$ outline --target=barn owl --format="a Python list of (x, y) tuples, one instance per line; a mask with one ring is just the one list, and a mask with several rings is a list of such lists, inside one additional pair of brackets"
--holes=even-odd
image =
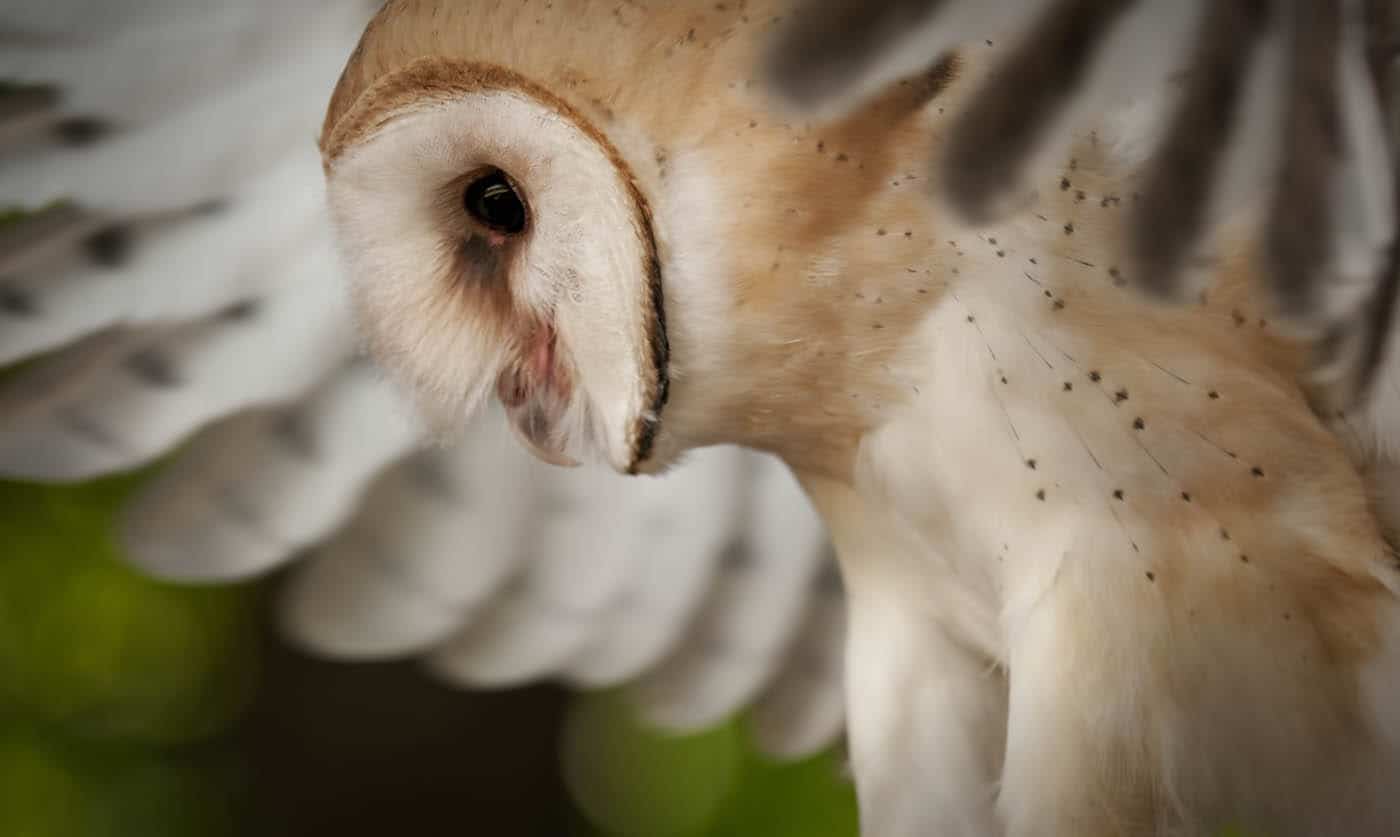
[(1060, 156), (1085, 114), (1119, 109), (1117, 141), (1134, 153), (1153, 155), (1130, 214), (1129, 283), (1161, 299), (1187, 301), (1209, 283), (1213, 228), (1236, 213), (1252, 212), (1262, 227), (1268, 267), (1265, 282), (1284, 324), (1317, 344), (1307, 377), (1319, 400), (1349, 410), (1371, 390), (1391, 325), (1396, 269), (1390, 258), (1395, 235), (1393, 149), (1395, 38), (1400, 22), (1392, 0), (1220, 0), (1137, 0), (1131, 3), (1066, 0), (807, 0), (796, 5), (765, 61), (769, 83), (787, 105), (801, 113), (845, 113), (898, 75), (914, 71), (960, 42), (988, 37), (1010, 41), (997, 73), (953, 127), (941, 155), (941, 196), (946, 209), (975, 220), (992, 221), (1021, 206), (1035, 155)]
[(375, 358), (405, 389), (435, 432), (447, 434), (491, 401), (528, 450), (548, 463), (600, 462), (623, 474), (661, 474), (705, 447), (732, 442), (775, 455), (791, 468), (832, 533), (847, 590), (846, 707), (853, 770), (867, 835), (1206, 835), (1231, 826), (1266, 835), (1382, 835), (1400, 832), (1400, 571), (1385, 531), (1394, 521), (1395, 399), (1383, 390), (1360, 411), (1318, 419), (1303, 391), (1308, 345), (1276, 324), (1266, 257), (1242, 219), (1222, 232), (1208, 293), (1188, 306), (1155, 307), (1130, 290), (1130, 198), (1150, 168), (1114, 143), (1112, 114), (1081, 114), (1062, 156), (1036, 161), (1032, 203), (1004, 221), (971, 227), (927, 201), (932, 154), (955, 141), (954, 114), (973, 108), (1007, 42), (988, 38), (881, 86), (844, 118), (799, 120), (772, 102), (759, 69), (787, 6), (774, 0), (722, 3), (391, 0), (368, 27), (331, 96), (320, 142), (334, 237), (345, 262), (355, 322)]
[(500, 415), (484, 415), (446, 446), (432, 446), (384, 378), (359, 359), (330, 232), (315, 139), (327, 94), (377, 4), (356, 0), (256, 0), (250, 3), (67, 0), (0, 9), (0, 206), (35, 210), (0, 231), (0, 478), (72, 482), (164, 462), (126, 510), (120, 535), (135, 566), (159, 578), (210, 584), (264, 575), (300, 559), (280, 593), (285, 635), (312, 652), (338, 659), (418, 658), (436, 679), (466, 688), (499, 688), (552, 678), (587, 688), (623, 685), (648, 720), (667, 729), (704, 729), (743, 708), (759, 748), (781, 759), (801, 758), (830, 748), (843, 735), (844, 596), (821, 521), (786, 469), (770, 458), (726, 448), (703, 452), (691, 467), (660, 480), (630, 480), (596, 471), (547, 469), (514, 444)]

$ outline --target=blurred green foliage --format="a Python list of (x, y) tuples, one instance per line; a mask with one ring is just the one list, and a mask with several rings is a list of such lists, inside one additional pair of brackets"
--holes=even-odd
[(645, 725), (624, 696), (614, 691), (578, 696), (566, 725), (562, 752), (565, 780), (577, 802), (606, 837), (736, 837), (741, 834), (768, 837), (858, 837), (858, 820), (853, 787), (842, 778), (838, 760), (829, 754), (791, 765), (776, 765), (754, 752), (739, 720), (698, 735), (672, 736)]
[(218, 751), (194, 754), (164, 751), (136, 745), (74, 737), (62, 730), (14, 718), (0, 724), (0, 832), (9, 837), (134, 837), (138, 835), (167, 835), (171, 837), (234, 837), (238, 832), (238, 790), (241, 786), (236, 761)]
[[(230, 730), (257, 685), (255, 586), (188, 588), (151, 581), (124, 563), (116, 535), (118, 514), (133, 493), (159, 465), (138, 472), (69, 486), (0, 482), (0, 834), (9, 837), (133, 837), (143, 835), (218, 837), (237, 834), (236, 802), (242, 785), (235, 760), (203, 745)], [(770, 764), (753, 752), (738, 721), (696, 736), (675, 737), (646, 727), (620, 695), (605, 693), (578, 695), (561, 745), (565, 772), (578, 805), (603, 837), (856, 837), (854, 795), (829, 756), (786, 767)]]
[(55, 486), (0, 482), (0, 528), (4, 554), (0, 569), (0, 700), (26, 715), (91, 737), (171, 744), (206, 738), (225, 728), (247, 700), (255, 681), (252, 616), (246, 587), (192, 589), (159, 583), (141, 576), (121, 561), (114, 520), (121, 505), (146, 475), (145, 471), (76, 485)]
[(148, 471), (75, 485), (58, 486), (0, 482), (0, 833), (9, 837), (116, 837), (153, 834), (221, 837), (236, 833), (232, 802), (239, 789), (234, 761), (207, 743), (231, 727), (257, 683), (251, 588), (187, 589), (148, 580), (123, 563), (115, 536), (115, 514)]

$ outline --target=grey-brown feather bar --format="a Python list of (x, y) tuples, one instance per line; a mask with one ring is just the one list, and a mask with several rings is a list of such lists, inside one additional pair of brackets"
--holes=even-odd
[(765, 79), (783, 106), (819, 119), (845, 113), (895, 80), (917, 74), (958, 49), (997, 42), (1004, 56), (962, 110), (935, 170), (936, 197), (966, 222), (985, 225), (1025, 207), (1030, 164), (1064, 147), (1065, 133), (1085, 114), (1138, 104), (1165, 89), (1138, 193), (1129, 206), (1127, 282), (1153, 299), (1179, 303), (1197, 299), (1213, 233), (1231, 213), (1246, 207), (1258, 218), (1263, 273), (1278, 310), (1276, 318), (1315, 343), (1308, 377), (1319, 411), (1332, 415), (1364, 400), (1387, 354), (1396, 295), (1396, 156), (1400, 103), (1393, 79), (1400, 36), (1400, 2), (1393, 0), (803, 0), (796, 0), (766, 56)]

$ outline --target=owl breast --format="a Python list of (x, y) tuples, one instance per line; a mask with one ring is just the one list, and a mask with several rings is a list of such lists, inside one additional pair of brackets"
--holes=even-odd
[[(909, 342), (896, 373), (906, 397), (862, 447), (862, 468), (910, 526), (909, 539), (935, 557), (913, 565), (982, 599), (986, 623), (962, 628), (970, 636), (999, 637), (1010, 603), (1034, 601), (1068, 572), (1087, 573), (1093, 584), (1127, 601), (1171, 599), (1183, 613), (1267, 611), (1275, 622), (1307, 609), (1306, 594), (1334, 573), (1370, 585), (1388, 555), (1368, 504), (1366, 486), (1339, 439), (1315, 417), (1295, 383), (1297, 347), (1277, 331), (1255, 299), (1246, 251), (1222, 262), (1209, 294), (1187, 307), (1147, 303), (1125, 288), (1114, 236), (1121, 203), (1081, 161), (1066, 166), (1035, 210), (1000, 229), (953, 233), (939, 244), (932, 269), (947, 285)], [(1341, 626), (1338, 642), (1352, 642), (1355, 626)]]

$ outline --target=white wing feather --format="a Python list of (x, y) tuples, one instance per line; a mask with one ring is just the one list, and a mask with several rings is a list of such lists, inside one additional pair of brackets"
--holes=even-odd
[[(0, 11), (0, 30), (19, 42), (30, 40), (42, 43), (89, 42), (116, 35), (134, 28), (150, 26), (173, 20), (198, 22), (208, 18), (227, 14), (230, 5), (219, 0), (65, 0), (51, 3), (12, 3)], [(315, 9), (335, 3), (339, 0), (245, 0), (233, 7), (242, 13), (248, 27), (275, 28), (278, 24), (277, 10), (295, 8)], [(375, 4), (364, 3), (364, 12), (371, 11)], [(206, 47), (217, 47), (207, 42), (198, 41)], [(122, 67), (122, 73), (133, 72)]]
[[(302, 394), (351, 356), (352, 340), (327, 242), (299, 253), (293, 264), (276, 274), (286, 288), (264, 298), (253, 298), (221, 315), (161, 330), (123, 352), (111, 351), (103, 354), (101, 368), (92, 367), (83, 385), (43, 399), (33, 397), (25, 379), (15, 382), (10, 390), (27, 398), (11, 398), (13, 408), (0, 413), (0, 475), (41, 480), (76, 480), (143, 465), (158, 457), (209, 422), (246, 408), (280, 402)], [(73, 446), (74, 434), (109, 443)], [(60, 377), (42, 367), (31, 374), (48, 378)], [(61, 357), (49, 363), (68, 365)]]
[(749, 500), (751, 507), (744, 529), (727, 554), (719, 578), (690, 637), (678, 653), (640, 679), (632, 690), (650, 720), (668, 728), (689, 729), (716, 723), (749, 702), (772, 680), (800, 623), (826, 545), (824, 527), (789, 473), (773, 459), (755, 460)]
[(534, 508), (536, 473), (494, 410), (473, 425), (460, 449), (422, 452), (389, 470), (373, 487), (352, 522), (314, 552), (308, 563), (294, 574), (280, 607), (287, 633), (304, 646), (329, 656), (363, 659), (392, 658), (423, 652), (459, 629), (506, 583), (523, 559), (530, 514)]
[(757, 747), (775, 757), (785, 759), (801, 759), (822, 751), (843, 733), (845, 724), (844, 655), (846, 628), (846, 603), (833, 558), (819, 576), (816, 591), (792, 647), (787, 654), (777, 678), (757, 700), (750, 722)]
[[(129, 1), (117, 3), (101, 1), (66, 20), (40, 20), (48, 10), (72, 14), (75, 3), (13, 4), (0, 11), (0, 77), (10, 82), (56, 88), (61, 94), (53, 110), (57, 117), (98, 118), (119, 126), (149, 124), (164, 115), (203, 99), (223, 95), (261, 69), (284, 70), (290, 56), (307, 44), (323, 43), (339, 51), (364, 25), (363, 9), (339, 0), (245, 0), (239, 3), (175, 0), (148, 2), (143, 14)], [(324, 91), (288, 87), (283, 96), (315, 97)], [(315, 110), (296, 114), (299, 124), (315, 118)], [(115, 19), (103, 12), (118, 12), (123, 18)]]
[[(202, 435), (134, 501), (125, 521), (125, 541), (132, 560), (155, 576), (188, 581), (232, 580), (264, 573), (329, 535), (349, 518), (369, 482), (386, 466), (406, 455), (419, 444), (419, 429), (396, 394), (373, 370), (355, 363), (334, 374), (302, 403), (290, 408), (242, 414)], [(244, 534), (221, 539), (224, 549), (207, 549), (202, 543), (206, 529)]]
[(635, 526), (639, 529), (639, 558), (621, 600), (602, 615), (594, 638), (569, 665), (565, 676), (576, 685), (593, 688), (617, 685), (638, 676), (675, 648), (695, 618), (719, 570), (719, 562), (740, 521), (741, 492), (733, 490), (742, 481), (745, 456), (732, 448), (716, 448), (693, 453), (682, 469), (664, 479), (640, 481), (641, 507)]
[(26, 313), (0, 313), (0, 365), (49, 350), (112, 325), (149, 323), (203, 316), (217, 312), (288, 278), (279, 274), (278, 263), (302, 258), (295, 248), (320, 247), (325, 235), (321, 185), (313, 148), (285, 158), (277, 167), (226, 196), (231, 203), (225, 212), (201, 213), (159, 225), (144, 236), (138, 226), (127, 263), (111, 267), (71, 258), (54, 270), (40, 265), (17, 277), (0, 280), (0, 289), (23, 301)]
[[(240, 11), (223, 13), (230, 20), (201, 27), (181, 20), (170, 23), (172, 40), (147, 42), (160, 34), (136, 27), (105, 40), (78, 43), (36, 65), (17, 52), (0, 62), (0, 77), (31, 82), (58, 81), (65, 102), (54, 118), (78, 116), (112, 126), (111, 133), (95, 144), (42, 143), (24, 148), (0, 170), (0, 195), (35, 207), (66, 198), (96, 210), (150, 211), (197, 204), (222, 197), (296, 148), (312, 156), (323, 107), (364, 19), (350, 4), (335, 4), (315, 15), (285, 13), (255, 19)], [(189, 74), (186, 68), (203, 66), (205, 53), (229, 59)], [(186, 61), (165, 54), (170, 47), (202, 57)], [(257, 25), (253, 33), (226, 31), (231, 24)], [(251, 39), (246, 52), (229, 48)]]
[(576, 470), (544, 484), (536, 509), (542, 513), (526, 548), (527, 560), (523, 569), (479, 617), (433, 652), (429, 660), (433, 670), (454, 681), (473, 686), (512, 686), (554, 675), (588, 644), (608, 610), (620, 599), (630, 572), (640, 557), (636, 545), (641, 530), (634, 525), (639, 500), (619, 476)]
[[(26, 116), (24, 143), (0, 126), (0, 203), (36, 208), (61, 197), (74, 203), (0, 239), (0, 364), (52, 355), (0, 386), (0, 475), (48, 480), (79, 479), (127, 470), (178, 451), (124, 512), (121, 536), (133, 563), (161, 578), (214, 583), (264, 574), (306, 553), (281, 592), (281, 625), (293, 642), (326, 656), (361, 659), (419, 656), (448, 681), (487, 687), (554, 677), (582, 687), (628, 685), (651, 716), (682, 729), (708, 725), (756, 701), (757, 740), (775, 755), (797, 757), (826, 747), (841, 734), (842, 596), (830, 583), (824, 531), (791, 477), (772, 460), (726, 448), (702, 451), (667, 477), (627, 479), (599, 472), (548, 470), (519, 450), (494, 412), (481, 417), (454, 447), (424, 450), (419, 427), (396, 392), (369, 368), (352, 362), (351, 330), (325, 225), (321, 174), (313, 140), (325, 99), (373, 4), (346, 0), (258, 0), (233, 6), (208, 0), (64, 0), (0, 11), (0, 79), (55, 87), (63, 96)], [(64, 120), (90, 120), (111, 129), (62, 143)]]

